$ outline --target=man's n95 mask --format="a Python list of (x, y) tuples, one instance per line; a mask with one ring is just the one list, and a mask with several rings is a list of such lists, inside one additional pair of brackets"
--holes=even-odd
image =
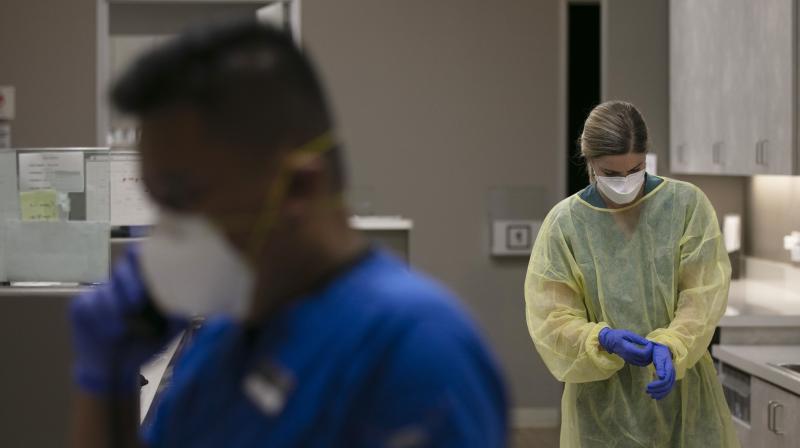
[[(245, 260), (210, 221), (199, 215), (178, 213), (162, 210), (158, 221), (151, 236), (142, 244), (141, 253), (142, 272), (155, 302), (164, 313), (192, 317), (224, 314), (243, 321), (250, 311), (254, 300), (255, 274)], [(251, 233), (249, 248), (252, 259), (256, 260), (278, 218), (278, 212), (285, 198), (290, 178), (288, 168), (282, 168), (270, 190), (266, 192), (264, 204), (259, 211)], [(313, 160), (334, 146), (332, 135), (327, 132), (289, 153), (296, 157)]]

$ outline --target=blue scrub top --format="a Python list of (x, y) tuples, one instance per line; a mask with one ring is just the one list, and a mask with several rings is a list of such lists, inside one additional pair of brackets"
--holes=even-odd
[(470, 320), (450, 292), (386, 253), (376, 250), (323, 288), (267, 322), (255, 333), (225, 318), (210, 319), (175, 366), (171, 385), (157, 408), (153, 424), (143, 436), (150, 447), (407, 447), (502, 447), (506, 445), (507, 408), (505, 388), (495, 360)]

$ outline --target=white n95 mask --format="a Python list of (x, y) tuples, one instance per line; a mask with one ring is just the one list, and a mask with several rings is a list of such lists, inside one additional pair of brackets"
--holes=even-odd
[(596, 184), (601, 193), (616, 204), (623, 205), (628, 204), (636, 198), (641, 189), (645, 179), (645, 170), (643, 169), (635, 173), (625, 177), (612, 177), (596, 176)]
[(157, 307), (166, 314), (189, 317), (219, 315), (224, 314), (240, 320), (244, 319), (249, 311), (253, 300), (254, 274), (244, 260), (217, 229), (206, 219), (200, 216), (162, 211), (150, 237), (142, 243), (140, 253), (141, 266), (145, 282)]

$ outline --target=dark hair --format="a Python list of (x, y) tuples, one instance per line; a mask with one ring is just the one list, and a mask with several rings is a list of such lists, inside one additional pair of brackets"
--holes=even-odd
[[(186, 106), (200, 113), (211, 135), (238, 148), (273, 154), (280, 149), (296, 148), (331, 130), (334, 125), (324, 90), (310, 61), (295, 44), (290, 34), (249, 19), (209, 25), (193, 29), (143, 55), (111, 88), (112, 104), (123, 113), (142, 117), (173, 106)], [(336, 183), (342, 188), (344, 175), (339, 148), (333, 148), (328, 155)]]
[[(588, 160), (604, 156), (632, 153), (647, 153), (650, 146), (647, 126), (640, 112), (633, 104), (622, 101), (607, 101), (595, 107), (586, 119), (582, 134), (578, 141), (582, 156)], [(594, 174), (589, 170), (590, 179), (594, 182)]]

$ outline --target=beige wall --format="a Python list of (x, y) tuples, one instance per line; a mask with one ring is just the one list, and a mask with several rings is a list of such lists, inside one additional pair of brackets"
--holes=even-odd
[[(558, 128), (559, 0), (497, 1), (456, 0), (388, 2), (369, 0), (303, 0), (303, 26), (306, 42), (322, 67), (338, 109), (343, 136), (349, 147), (354, 186), (370, 191), (377, 212), (402, 214), (415, 220), (411, 262), (443, 280), (462, 296), (489, 336), (511, 378), (516, 405), (534, 407), (557, 407), (560, 391), (536, 355), (525, 329), (522, 286), (527, 259), (496, 261), (488, 256), (487, 196), (490, 188), (501, 186), (532, 186), (545, 190), (540, 215), (557, 200), (562, 187)], [(95, 0), (1, 0), (0, 5), (0, 83), (17, 86), (17, 116), (13, 129), (15, 146), (81, 146), (95, 143)], [(667, 167), (668, 123), (667, 0), (606, 0), (606, 58), (604, 90), (607, 98), (626, 98), (643, 108), (662, 167)], [(757, 178), (751, 182), (743, 178), (686, 176), (708, 193), (720, 213), (744, 212), (744, 196), (749, 196), (748, 246), (752, 255), (784, 261), (787, 257), (777, 237), (799, 227), (800, 216), (790, 204), (800, 204), (800, 180), (789, 178)]]
[[(350, 154), (353, 186), (370, 192), (377, 212), (402, 214), (416, 221), (411, 243), (412, 263), (446, 282), (462, 297), (486, 331), (512, 381), (513, 398), (518, 406), (552, 408), (559, 403), (560, 389), (539, 360), (525, 329), (522, 286), (527, 259), (495, 260), (488, 255), (488, 196), (490, 188), (507, 186), (540, 188), (545, 194), (536, 208), (541, 217), (559, 198), (562, 181), (559, 134), (559, 0), (497, 1), (458, 0), (387, 2), (364, 0), (303, 0), (303, 29), (307, 45), (319, 62), (330, 87)], [(3, 0), (0, 4), (0, 83), (17, 86), (18, 114), (13, 127), (15, 146), (93, 146), (95, 139), (95, 0), (49, 1)], [(625, 98), (639, 105), (649, 121), (653, 143), (665, 168), (668, 143), (668, 82), (666, 0), (606, 0), (606, 98)], [(721, 213), (742, 211), (744, 194), (774, 196), (747, 189), (747, 182), (740, 178), (692, 177), (709, 195)], [(794, 218), (777, 203), (757, 199), (768, 213), (750, 223), (753, 230), (770, 226), (790, 229)], [(750, 241), (754, 254), (774, 258), (783, 256), (771, 239)], [(766, 219), (778, 210), (786, 216), (778, 222)]]
[(352, 165), (352, 185), (372, 192), (377, 212), (402, 214), (415, 222), (411, 244), (411, 263), (446, 282), (465, 300), (489, 336), (511, 378), (517, 406), (557, 407), (561, 389), (548, 373), (533, 348), (525, 325), (523, 287), (527, 258), (493, 261), (488, 254), (487, 196), (490, 188), (500, 186), (531, 186), (543, 188), (546, 197), (538, 211), (541, 217), (558, 198), (560, 188), (557, 110), (558, 74), (558, 0), (539, 1), (415, 0), (396, 2), (365, 0), (303, 0), (303, 39), (319, 62), (334, 98)]
[(12, 123), (12, 144), (17, 147), (66, 146), (95, 146), (95, 77), (95, 39), (96, 35), (95, 0), (1, 0), (0, 5), (0, 85), (12, 85), (16, 87), (16, 118)]
[(795, 231), (800, 231), (800, 178), (785, 176), (757, 176), (751, 179), (747, 193), (748, 202), (747, 239), (748, 255), (781, 262), (790, 262), (789, 252), (783, 249), (783, 236)]
[[(445, 282), (462, 297), (486, 331), (512, 381), (514, 399), (519, 406), (553, 408), (559, 403), (560, 388), (548, 373), (532, 347), (525, 325), (522, 287), (527, 259), (493, 260), (488, 253), (488, 196), (490, 188), (507, 186), (540, 188), (544, 195), (535, 210), (540, 217), (560, 198), (562, 179), (558, 130), (559, 0), (481, 2), (474, 0), (379, 2), (364, 0), (303, 0), (303, 29), (306, 41), (319, 62), (331, 88), (350, 153), (354, 186), (371, 190), (377, 212), (401, 214), (414, 219), (416, 226), (411, 241), (412, 262)], [(0, 84), (15, 84), (18, 89), (18, 118), (14, 124), (15, 146), (71, 146), (95, 144), (95, 13), (93, 0), (53, 1), (4, 0), (0, 5)]]

